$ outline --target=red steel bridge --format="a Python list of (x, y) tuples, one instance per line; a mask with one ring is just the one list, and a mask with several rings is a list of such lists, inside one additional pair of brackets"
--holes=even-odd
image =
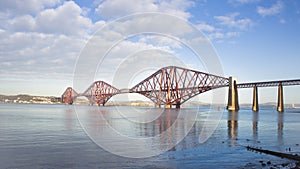
[(173, 66), (169, 66), (160, 69), (130, 89), (124, 89), (120, 90), (103, 81), (95, 81), (84, 93), (78, 94), (75, 90), (70, 87), (68, 87), (62, 96), (62, 102), (68, 104), (72, 104), (77, 97), (84, 96), (89, 100), (91, 104), (104, 105), (109, 99), (115, 95), (125, 93), (137, 93), (143, 95), (151, 100), (157, 106), (166, 105), (164, 106), (170, 108), (173, 106), (180, 109), (180, 105), (196, 95), (215, 89), (223, 87), (229, 87), (228, 104), (227, 109), (231, 111), (239, 111), (237, 88), (253, 88), (253, 111), (258, 111), (258, 102), (257, 87), (267, 87), (278, 86), (278, 111), (281, 112), (284, 110), (283, 105), (283, 93), (282, 86), (296, 85), (300, 85), (300, 79), (294, 80), (273, 81), (265, 82), (243, 83), (237, 84), (235, 79), (231, 77), (229, 78), (219, 76), (184, 68)]

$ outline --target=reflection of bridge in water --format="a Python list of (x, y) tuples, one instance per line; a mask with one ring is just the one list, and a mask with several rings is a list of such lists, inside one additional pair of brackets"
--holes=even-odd
[(148, 98), (158, 107), (162, 105), (170, 108), (174, 105), (178, 109), (185, 102), (196, 95), (215, 89), (225, 87), (229, 87), (228, 104), (227, 109), (231, 111), (238, 111), (239, 109), (237, 88), (253, 88), (253, 105), (252, 107), (253, 111), (258, 111), (258, 96), (257, 87), (267, 87), (278, 86), (278, 104), (277, 109), (280, 113), (284, 111), (283, 96), (283, 86), (300, 85), (300, 79), (294, 80), (273, 81), (248, 83), (237, 84), (236, 79), (223, 77), (206, 73), (188, 69), (174, 66), (171, 66), (162, 68), (130, 89), (122, 89), (120, 90), (103, 81), (96, 81), (83, 93), (78, 93), (70, 87), (68, 87), (62, 96), (62, 102), (68, 104), (72, 104), (75, 99), (80, 96), (85, 96), (89, 100), (91, 104), (105, 105), (108, 100), (115, 95), (125, 93), (137, 93), (143, 95)]
[[(239, 121), (241, 121), (239, 118), (239, 114), (240, 113), (236, 112), (231, 111), (233, 112), (228, 112), (227, 121), (227, 128), (228, 134), (227, 134), (230, 147), (231, 146), (237, 146), (238, 144), (237, 139), (238, 141), (239, 136)], [(259, 126), (259, 113), (253, 112), (252, 119), (252, 139), (246, 139), (247, 143), (249, 141), (254, 141), (257, 143), (259, 142), (258, 138)], [(284, 114), (279, 112), (277, 116), (277, 142), (280, 146), (284, 145), (283, 141), (284, 135), (283, 137), (284, 119)], [(242, 127), (241, 125), (240, 128), (242, 128), (244, 127), (242, 123)], [(262, 126), (261, 126), (261, 128), (266, 128)], [(263, 134), (262, 134), (260, 135), (265, 135)]]

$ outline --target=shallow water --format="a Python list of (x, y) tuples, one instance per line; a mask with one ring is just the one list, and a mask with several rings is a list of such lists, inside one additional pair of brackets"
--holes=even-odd
[[(206, 120), (207, 113), (205, 108), (198, 109), (181, 109), (185, 116), (180, 116), (178, 110), (169, 110), (163, 111), (156, 109), (124, 107), (100, 107), (77, 106), (55, 105), (32, 105), (10, 104), (0, 104), (0, 168), (221, 168), (261, 167), (259, 161), (270, 161), (274, 164), (279, 164), (291, 161), (268, 155), (247, 151), (243, 146), (249, 145), (286, 153), (300, 153), (300, 137), (299, 133), (300, 127), (300, 109), (288, 109), (283, 113), (278, 113), (274, 108), (262, 108), (258, 113), (254, 113), (249, 109), (242, 109), (237, 113), (224, 112), (217, 128), (205, 143), (199, 143), (199, 136)], [(145, 148), (118, 140), (111, 136), (103, 137), (104, 143), (111, 142), (119, 146), (114, 150), (128, 152), (142, 152), (151, 146), (158, 153), (161, 149), (168, 148), (171, 144), (176, 146), (161, 154), (146, 158), (128, 158), (110, 153), (99, 146), (96, 138), (102, 130), (107, 124), (120, 133), (130, 138), (153, 138), (168, 129), (174, 124), (175, 128), (174, 132), (167, 133), (167, 137), (160, 137), (160, 141), (155, 140), (146, 144)], [(187, 130), (189, 131), (184, 139), (177, 144), (179, 137), (183, 136)], [(99, 119), (100, 114), (104, 119)], [(287, 148), (292, 148), (290, 152)]]

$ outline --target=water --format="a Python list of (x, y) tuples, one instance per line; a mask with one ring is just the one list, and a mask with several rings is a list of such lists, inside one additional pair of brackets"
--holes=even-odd
[[(134, 108), (133, 112), (131, 107), (119, 107), (117, 112), (113, 107), (95, 107), (81, 106), (76, 110), (84, 114), (79, 115), (82, 124), (80, 124), (73, 106), (59, 105), (32, 105), (10, 104), (0, 104), (0, 168), (254, 168), (261, 168), (260, 161), (270, 161), (274, 164), (287, 163), (291, 161), (269, 155), (256, 153), (248, 151), (243, 147), (249, 145), (286, 153), (300, 153), (300, 137), (299, 133), (300, 123), (300, 109), (286, 109), (286, 113), (279, 113), (273, 108), (261, 109), (259, 113), (254, 113), (249, 109), (243, 109), (236, 113), (224, 112), (221, 121), (212, 136), (203, 144), (199, 144), (199, 136), (207, 114), (203, 113), (196, 114), (197, 120), (186, 137), (173, 148), (162, 154), (146, 158), (127, 158), (112, 154), (101, 148), (87, 136), (100, 131), (88, 130), (103, 128), (103, 121), (97, 121), (100, 111), (112, 127), (129, 137), (152, 137), (165, 130), (178, 118), (178, 110), (168, 110), (161, 115), (159, 109)], [(177, 125), (179, 130), (174, 133), (170, 133), (170, 138), (176, 137), (182, 128), (187, 129), (194, 115), (195, 109), (183, 109), (187, 118), (180, 118)], [(114, 141), (112, 137), (106, 137), (106, 141), (115, 142), (122, 147), (124, 151), (141, 151), (127, 143)], [(151, 146), (155, 148), (164, 148), (168, 146), (154, 141)], [(169, 144), (175, 144), (174, 140), (170, 140)], [(287, 152), (287, 147), (291, 147), (291, 152)], [(121, 117), (118, 111), (124, 113)], [(149, 119), (155, 119), (150, 123)], [(201, 112), (206, 110), (202, 108)], [(88, 133), (85, 132), (84, 127)]]

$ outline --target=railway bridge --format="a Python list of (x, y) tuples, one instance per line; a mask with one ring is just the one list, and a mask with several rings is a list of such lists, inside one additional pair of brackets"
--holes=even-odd
[(70, 87), (68, 87), (62, 96), (62, 102), (68, 104), (72, 104), (77, 97), (84, 96), (89, 100), (91, 104), (104, 105), (109, 99), (115, 95), (125, 93), (137, 93), (143, 95), (151, 100), (156, 106), (160, 107), (163, 105), (169, 108), (173, 107), (180, 108), (181, 105), (191, 98), (197, 95), (217, 88), (228, 87), (228, 100), (227, 109), (230, 111), (239, 111), (238, 94), (238, 88), (253, 88), (253, 102), (252, 111), (259, 111), (258, 100), (258, 94), (257, 87), (271, 87), (278, 86), (278, 102), (277, 109), (280, 113), (284, 111), (283, 93), (283, 86), (300, 85), (300, 79), (292, 80), (271, 81), (261, 82), (244, 83), (238, 84), (235, 78), (231, 77), (228, 78), (198, 71), (174, 66), (169, 66), (160, 69), (136, 85), (129, 89), (118, 89), (111, 85), (103, 81), (97, 81), (92, 83), (84, 93), (78, 93)]

